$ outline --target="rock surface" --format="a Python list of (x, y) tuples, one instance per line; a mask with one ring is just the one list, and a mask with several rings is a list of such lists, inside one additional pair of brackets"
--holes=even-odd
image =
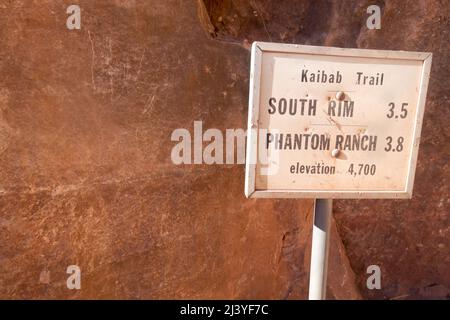
[[(245, 46), (255, 40), (345, 47), (433, 52), (433, 61), (417, 168), (413, 200), (381, 200), (335, 201), (335, 214), (339, 232), (342, 238), (363, 297), (377, 299), (450, 298), (450, 170), (449, 121), (450, 117), (449, 98), (450, 46), (448, 41), (450, 26), (450, 2), (435, 0), (407, 1), (276, 1), (264, 0), (256, 1), (234, 0), (223, 1), (205, 0), (214, 26), (213, 36), (221, 40), (238, 42)], [(367, 290), (366, 285), (366, 268), (371, 265), (379, 265), (382, 273), (382, 290)], [(381, 30), (369, 30), (366, 26), (366, 8), (372, 4), (378, 4), (382, 9)]]
[[(433, 52), (433, 62), (413, 200), (384, 200), (336, 201), (330, 256), (328, 295), (329, 299), (370, 298), (377, 299), (448, 298), (450, 290), (449, 164), (450, 152), (448, 141), (449, 8), (448, 1), (260, 1), (228, 0), (180, 1), (170, 0), (138, 1), (79, 1), (82, 11), (82, 29), (70, 31), (66, 29), (67, 1), (35, 1), (0, 2), (0, 212), (0, 298), (258, 298), (303, 299), (307, 297), (313, 201), (307, 200), (248, 200), (243, 197), (244, 169), (242, 165), (174, 165), (170, 160), (172, 130), (185, 127), (192, 132), (194, 120), (202, 120), (204, 128), (245, 128), (247, 112), (249, 45), (255, 40), (349, 47), (425, 51)], [(366, 7), (378, 3), (382, 9), (382, 30), (369, 30), (365, 27)], [(366, 268), (374, 263), (382, 269), (382, 290), (366, 290)], [(73, 264), (80, 266), (82, 273), (82, 290), (68, 290), (66, 268)]]
[[(79, 1), (82, 11), (81, 30), (66, 30), (67, 1), (35, 1), (0, 2), (0, 200), (0, 298), (26, 299), (59, 298), (227, 298), (302, 299), (307, 298), (312, 200), (248, 200), (244, 198), (244, 167), (240, 165), (173, 165), (170, 156), (172, 147), (171, 134), (178, 127), (192, 131), (194, 120), (202, 120), (205, 128), (246, 128), (249, 53), (243, 46), (210, 39), (214, 28), (202, 2), (166, 0), (144, 1)], [(360, 294), (342, 244), (334, 225), (330, 261), (329, 297), (333, 299), (359, 298)], [(81, 269), (81, 290), (68, 290), (66, 268), (77, 264)]]

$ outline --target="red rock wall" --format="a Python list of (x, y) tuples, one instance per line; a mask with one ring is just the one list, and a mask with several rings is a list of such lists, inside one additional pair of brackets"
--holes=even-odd
[[(0, 250), (0, 298), (307, 298), (312, 200), (246, 200), (243, 193), (243, 165), (174, 165), (170, 159), (172, 131), (177, 128), (193, 129), (193, 121), (202, 119), (204, 128), (245, 128), (247, 113), (249, 43), (255, 39), (324, 45), (432, 51), (434, 58), (414, 200), (410, 201), (338, 201), (335, 206), (337, 226), (333, 226), (332, 246), (330, 252), (329, 298), (390, 298), (401, 295), (412, 295), (445, 297), (449, 289), (448, 184), (448, 130), (444, 124), (448, 116), (448, 9), (448, 2), (383, 2), (383, 22), (381, 31), (366, 31), (365, 26), (365, 2), (241, 1), (79, 1), (82, 11), (82, 30), (69, 31), (66, 27), (66, 8), (72, 2), (44, 0), (0, 3)], [(378, 263), (383, 271), (381, 292), (369, 292), (365, 287), (365, 266)], [(72, 264), (80, 266), (82, 273), (82, 290), (68, 290), (66, 268)]]
[[(429, 0), (413, 1), (271, 1), (267, 0), (255, 1), (234, 0), (226, 1), (204, 0), (215, 28), (213, 36), (221, 40), (242, 42), (244, 46), (256, 40), (332, 46), (378, 49), (421, 51), (433, 52), (433, 61), (417, 168), (413, 200), (381, 200), (335, 201), (334, 211), (340, 236), (343, 240), (352, 268), (356, 272), (358, 286), (364, 298), (450, 298), (450, 187), (449, 170), (450, 151), (448, 122), (450, 118), (449, 97), (449, 57), (450, 5), (448, 1)], [(373, 264), (381, 266), (382, 276), (382, 290), (366, 290), (366, 268)], [(372, 4), (377, 4), (382, 8), (381, 30), (369, 30), (366, 26), (366, 8)]]

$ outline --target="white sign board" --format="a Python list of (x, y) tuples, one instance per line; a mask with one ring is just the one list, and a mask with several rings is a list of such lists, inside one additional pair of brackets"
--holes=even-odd
[(245, 189), (247, 197), (297, 198), (411, 198), (432, 55), (428, 53), (378, 50), (349, 49), (255, 42), (252, 47)]

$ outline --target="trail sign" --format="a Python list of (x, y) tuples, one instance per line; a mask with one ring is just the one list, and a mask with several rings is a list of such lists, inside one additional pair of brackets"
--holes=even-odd
[(247, 197), (301, 198), (411, 198), (432, 55), (428, 53), (378, 50), (350, 49), (256, 42), (252, 45), (245, 190)]

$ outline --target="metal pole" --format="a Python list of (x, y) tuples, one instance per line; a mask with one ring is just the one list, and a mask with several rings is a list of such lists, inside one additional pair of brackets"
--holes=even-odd
[(328, 256), (329, 239), (330, 229), (330, 224), (332, 212), (332, 199), (315, 199), (314, 220), (312, 238), (311, 262), (310, 271), (309, 300), (322, 300), (326, 299), (326, 286), (327, 278)]

